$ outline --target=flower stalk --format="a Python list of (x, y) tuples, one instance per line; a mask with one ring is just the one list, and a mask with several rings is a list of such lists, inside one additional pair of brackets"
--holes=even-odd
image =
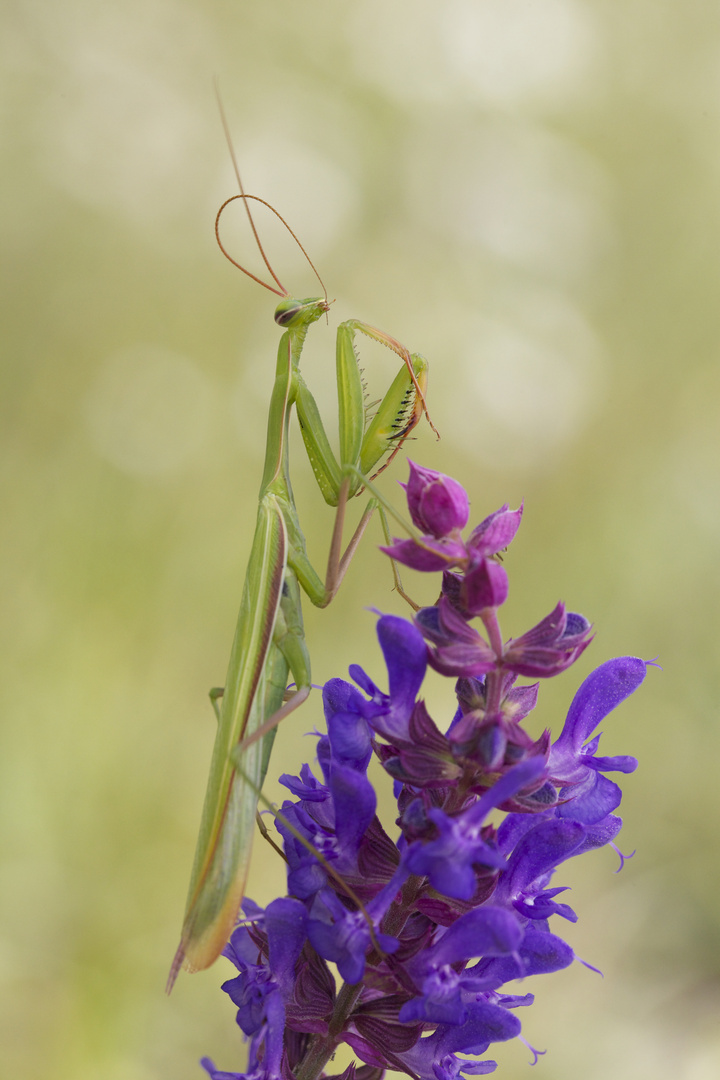
[(328, 1027), (328, 1035), (323, 1038), (316, 1035), (310, 1043), (302, 1061), (295, 1071), (295, 1080), (317, 1080), (321, 1075), (325, 1065), (332, 1057), (341, 1041), (341, 1034), (363, 990), (362, 982), (351, 986), (344, 982), (338, 995)]

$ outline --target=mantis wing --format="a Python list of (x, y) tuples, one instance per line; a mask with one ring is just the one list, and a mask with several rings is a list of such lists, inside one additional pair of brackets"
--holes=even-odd
[[(260, 502), (256, 529), (250, 557), (222, 703), (180, 943), (167, 981), (170, 990), (181, 966), (192, 972), (209, 966), (221, 952), (233, 928), (245, 888), (256, 816), (257, 792), (263, 781), (263, 740), (254, 743), (244, 752), (242, 777), (231, 763), (232, 750), (262, 724), (263, 719), (281, 706), (288, 667), (273, 643), (273, 632), (282, 595), (287, 559), (288, 539), (284, 518), (274, 495), (268, 494)], [(266, 679), (268, 665), (276, 669), (276, 658), (285, 672), (273, 671), (273, 678)]]

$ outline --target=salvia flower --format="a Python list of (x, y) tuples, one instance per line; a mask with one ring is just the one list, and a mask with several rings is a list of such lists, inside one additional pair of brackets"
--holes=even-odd
[[(443, 570), (439, 603), (419, 611), (413, 621), (389, 615), (379, 617), (377, 631), (387, 674), (379, 683), (356, 664), (349, 669), (354, 683), (332, 678), (322, 690), (327, 733), (317, 736), (318, 772), (303, 764), (298, 775), (280, 778), (290, 794), (276, 820), (287, 862), (288, 894), (262, 909), (249, 902), (225, 952), (239, 972), (222, 986), (236, 1007), (238, 1024), (250, 1045), (245, 1072), (221, 1072), (209, 1058), (201, 1063), (212, 1080), (378, 1080), (386, 1068), (419, 1080), (447, 1080), (490, 1073), (497, 1066), (487, 1054), (492, 1044), (521, 1036), (519, 1009), (532, 1005), (533, 993), (514, 994), (508, 984), (567, 968), (576, 957), (561, 935), (561, 926), (578, 918), (555, 876), (569, 859), (613, 842), (620, 829), (621, 788), (605, 774), (633, 772), (637, 762), (627, 755), (599, 757), (597, 726), (641, 685), (648, 665), (634, 656), (607, 660), (580, 685), (557, 737), (547, 729), (534, 739), (522, 726), (537, 704), (539, 683), (517, 685), (518, 678), (547, 678), (568, 669), (590, 642), (590, 623), (559, 605), (535, 627), (514, 638), (502, 639), (498, 611), (507, 596), (507, 574), (497, 557), (514, 538), (523, 512), (503, 506), (462, 539), (469, 502), (458, 482), (413, 464), (406, 489), (411, 516), (422, 537), (394, 543), (387, 553), (420, 570)], [(454, 681), (452, 704), (438, 725), (420, 696), (428, 665)], [(398, 807), (392, 836), (380, 821), (368, 766), (373, 753), (387, 774)], [(359, 1059), (338, 1076), (325, 1071), (342, 1042)]]

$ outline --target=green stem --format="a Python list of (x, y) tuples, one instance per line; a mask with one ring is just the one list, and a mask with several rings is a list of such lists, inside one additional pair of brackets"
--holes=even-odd
[(415, 901), (426, 879), (412, 874), (406, 881), (402, 888), (400, 901), (393, 903), (383, 919), (381, 925), (382, 933), (395, 937), (399, 936), (411, 912), (414, 908)]
[(336, 1049), (347, 1020), (354, 1008), (363, 990), (363, 982), (353, 985), (344, 983), (337, 997), (330, 1022), (327, 1037), (314, 1036), (304, 1057), (295, 1072), (296, 1080), (317, 1080), (325, 1065), (329, 1061)]

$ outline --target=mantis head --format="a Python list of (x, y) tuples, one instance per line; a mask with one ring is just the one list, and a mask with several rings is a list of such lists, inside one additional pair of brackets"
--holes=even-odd
[(276, 309), (274, 316), (276, 323), (283, 328), (298, 328), (302, 326), (309, 326), (329, 310), (329, 303), (326, 298), (315, 298), (297, 299), (290, 297), (286, 297), (280, 303)]

